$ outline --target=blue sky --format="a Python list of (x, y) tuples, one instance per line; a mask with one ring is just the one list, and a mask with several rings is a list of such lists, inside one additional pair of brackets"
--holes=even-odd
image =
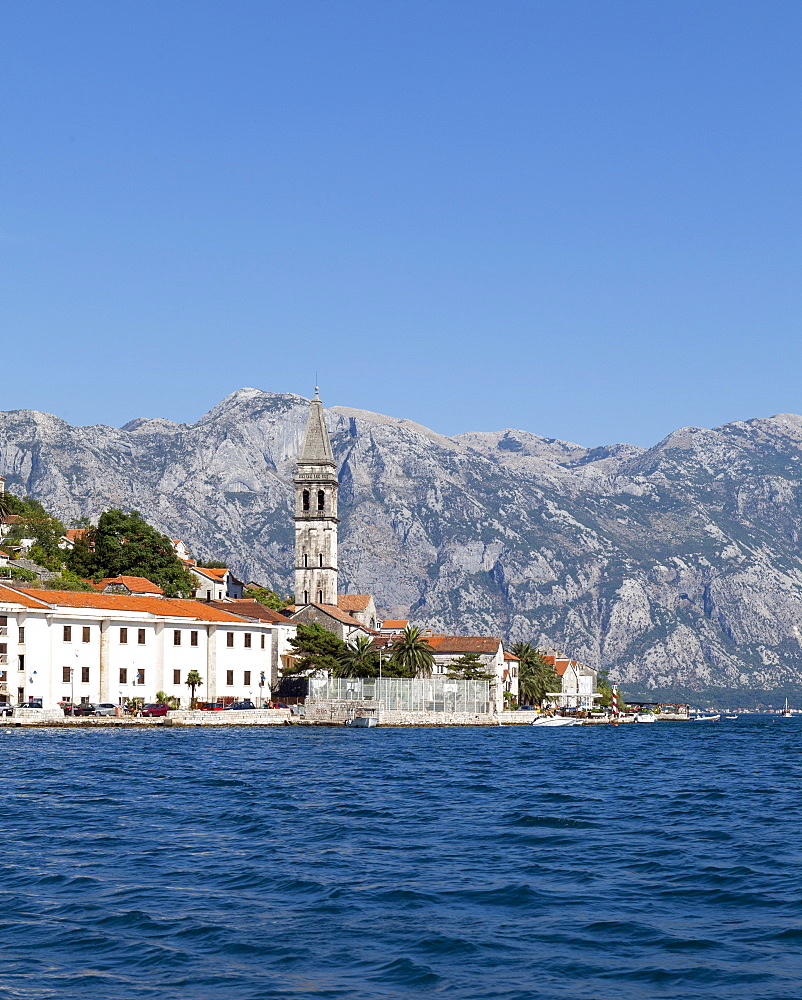
[(139, 0), (127, 3), (12, 0), (2, 11), (0, 303), (5, 364), (0, 409), (46, 409), (74, 423), (121, 423), (140, 415), (191, 421), (241, 385), (311, 395), (317, 369), (324, 401), (409, 417), (445, 433), (513, 427), (593, 445), (621, 441), (650, 445), (677, 427), (802, 410), (800, 313), (802, 6), (799, 2), (532, 0)]

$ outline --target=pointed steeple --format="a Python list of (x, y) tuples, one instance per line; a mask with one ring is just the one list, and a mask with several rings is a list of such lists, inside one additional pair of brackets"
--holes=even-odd
[(328, 464), (337, 467), (334, 458), (325, 422), (322, 403), (319, 397), (319, 391), (316, 385), (314, 398), (311, 402), (304, 443), (297, 461), (299, 465), (315, 465)]

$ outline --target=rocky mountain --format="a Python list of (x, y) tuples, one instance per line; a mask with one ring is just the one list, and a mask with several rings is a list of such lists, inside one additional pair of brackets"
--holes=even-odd
[[(612, 673), (630, 694), (683, 697), (694, 691), (733, 705), (802, 694), (802, 418), (791, 414), (733, 423), (711, 430), (684, 427), (648, 450), (625, 444), (590, 449), (516, 430), (443, 436), (410, 421), (339, 407), (326, 412), (335, 453), (341, 465), (341, 590), (374, 593), (388, 617), (409, 617), (430, 627), (468, 633), (492, 632), (560, 647)], [(245, 579), (257, 579), (286, 592), (291, 589), (293, 464), (304, 432), (308, 401), (296, 396), (242, 388), (191, 425), (139, 418), (120, 429), (103, 426), (74, 428), (53, 415), (29, 411), (0, 413), (0, 471), (12, 491), (34, 495), (67, 521), (113, 506), (134, 507), (167, 534), (184, 539), (198, 558), (225, 558)]]

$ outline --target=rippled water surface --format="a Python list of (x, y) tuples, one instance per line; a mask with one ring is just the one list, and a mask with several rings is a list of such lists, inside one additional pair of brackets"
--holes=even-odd
[(4, 998), (249, 1000), (253, 998), (594, 998), (704, 998), (796, 1000), (802, 996), (802, 720), (741, 719), (736, 722), (536, 730), (529, 727), (458, 729), (89, 730), (0, 730), (0, 996)]

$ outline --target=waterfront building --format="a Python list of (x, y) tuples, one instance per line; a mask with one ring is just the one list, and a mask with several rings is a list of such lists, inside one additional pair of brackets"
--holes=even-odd
[(266, 686), (272, 673), (277, 623), (254, 618), (226, 610), (198, 601), (118, 594), (56, 591), (0, 586), (0, 702), (23, 703), (39, 698), (46, 709), (65, 701), (122, 703), (137, 696), (151, 703), (160, 689), (188, 706), (187, 674), (195, 669), (204, 680), (195, 697), (206, 701), (251, 699), (256, 703), (268, 694)]

